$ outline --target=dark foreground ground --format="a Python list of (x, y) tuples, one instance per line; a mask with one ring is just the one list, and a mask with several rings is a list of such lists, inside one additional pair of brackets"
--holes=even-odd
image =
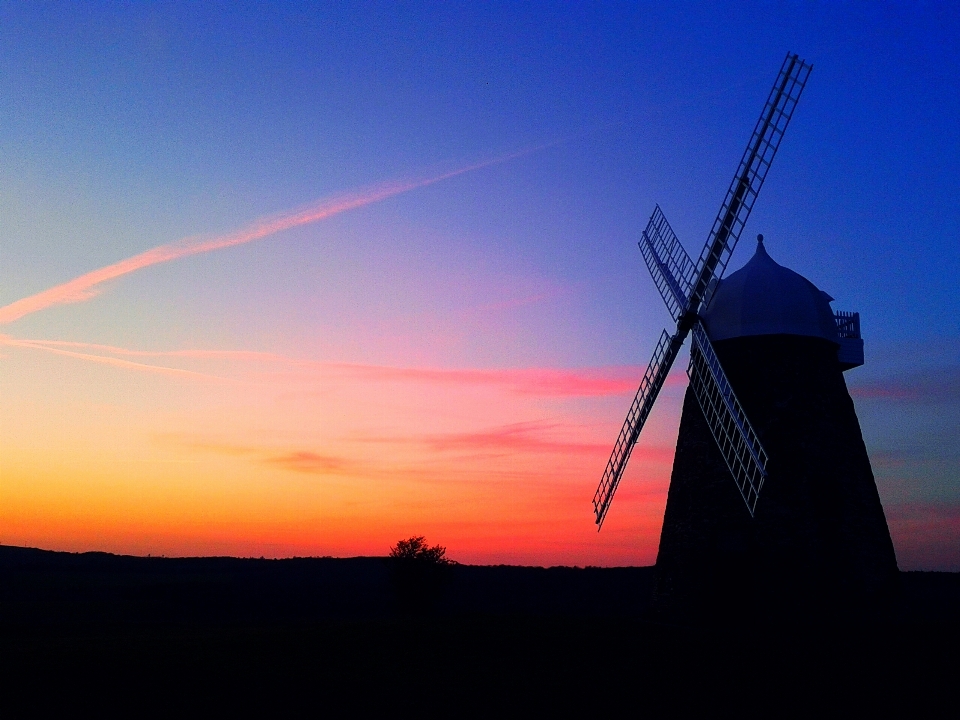
[(652, 568), (588, 569), (455, 566), (442, 578), (403, 580), (381, 558), (265, 560), (137, 558), (96, 553), (70, 554), (0, 546), (0, 717), (73, 715), (83, 711), (126, 716), (310, 716), (443, 714), (450, 717), (531, 716), (711, 716), (733, 712), (753, 716), (825, 716), (905, 713), (912, 717), (956, 717), (960, 708), (960, 573), (903, 573), (903, 599), (897, 615), (884, 623), (831, 626), (689, 628), (654, 623), (644, 614), (652, 582)]

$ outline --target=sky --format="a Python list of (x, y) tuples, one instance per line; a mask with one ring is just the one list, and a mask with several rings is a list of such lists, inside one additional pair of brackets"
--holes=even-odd
[(691, 256), (698, 256), (785, 53), (793, 50), (814, 69), (729, 269), (743, 265), (761, 232), (769, 254), (835, 297), (834, 308), (861, 312), (866, 364), (846, 373), (902, 570), (960, 570), (960, 45), (960, 9), (952, 3), (343, 3), (1, 3), (0, 28), (0, 544), (161, 555), (319, 556), (383, 555), (400, 538), (423, 534), (462, 563), (650, 565), (656, 553), (686, 380), (681, 356), (647, 425), (600, 534), (594, 525), (591, 498), (667, 315), (635, 243), (658, 202)]

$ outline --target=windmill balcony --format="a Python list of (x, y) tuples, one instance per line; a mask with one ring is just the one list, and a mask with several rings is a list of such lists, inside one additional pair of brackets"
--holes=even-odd
[(834, 315), (839, 345), (838, 352), (838, 360), (843, 371), (863, 365), (864, 361), (863, 341), (860, 330), (860, 317), (858, 312), (836, 311)]

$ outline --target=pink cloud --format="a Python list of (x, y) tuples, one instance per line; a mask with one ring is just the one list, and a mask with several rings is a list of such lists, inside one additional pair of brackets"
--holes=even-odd
[(900, 521), (909, 522), (913, 521), (924, 522), (935, 521), (955, 525), (960, 529), (960, 502), (947, 502), (939, 503), (919, 502), (891, 505), (887, 511), (891, 518)]
[(312, 223), (472, 171), (510, 160), (541, 148), (535, 147), (419, 180), (385, 182), (323, 200), (300, 210), (258, 219), (241, 230), (211, 238), (193, 236), (153, 248), (123, 260), (90, 272), (41, 292), (0, 307), (0, 324), (6, 324), (38, 311), (57, 305), (81, 302), (97, 296), (100, 284), (150, 266), (194, 255), (252, 242), (292, 228)]
[(858, 398), (916, 402), (960, 401), (960, 367), (942, 367), (944, 368), (929, 369), (886, 379), (851, 385), (850, 390), (851, 395)]
[(262, 462), (269, 465), (292, 471), (311, 474), (318, 474), (341, 473), (348, 469), (350, 464), (343, 458), (335, 456), (300, 450), (288, 452), (263, 458)]
[[(425, 383), (465, 387), (500, 387), (520, 395), (547, 397), (594, 397), (627, 395), (635, 392), (642, 374), (640, 366), (615, 366), (569, 369), (547, 368), (457, 369), (401, 367), (347, 363), (328, 363), (259, 351), (190, 349), (178, 350), (138, 350), (103, 344), (56, 340), (19, 339), (0, 334), (0, 344), (29, 348), (128, 369), (166, 374), (214, 378), (214, 376), (188, 370), (128, 361), (122, 357), (146, 357), (267, 362), (289, 365), (325, 373), (338, 372), (364, 381)], [(683, 386), (687, 380), (683, 371), (675, 371), (668, 376), (666, 387)], [(85, 353), (78, 350), (88, 350), (102, 354)]]
[[(592, 397), (631, 394), (635, 393), (642, 376), (642, 369), (638, 366), (612, 366), (571, 370), (549, 368), (469, 369), (404, 368), (354, 364), (332, 364), (327, 367), (372, 380), (387, 381), (407, 381), (472, 386), (499, 386), (508, 388), (517, 394), (556, 397)], [(668, 387), (681, 386), (687, 381), (683, 372), (674, 372), (669, 376), (666, 383)]]
[(301, 449), (282, 450), (274, 447), (246, 445), (207, 440), (180, 434), (161, 434), (154, 437), (159, 443), (172, 444), (193, 451), (223, 455), (230, 457), (249, 458), (260, 464), (296, 472), (311, 474), (340, 474), (355, 473), (357, 469), (353, 462), (343, 457)]
[(947, 501), (940, 503), (909, 503), (887, 506), (886, 511), (900, 566), (903, 570), (916, 569), (960, 572), (960, 503)]
[(504, 311), (511, 310), (539, 303), (543, 301), (553, 299), (562, 295), (564, 291), (559, 288), (552, 289), (527, 296), (480, 305), (474, 308), (474, 311), (482, 313), (489, 312), (498, 313)]
[(903, 467), (906, 463), (904, 457), (898, 453), (877, 451), (872, 453), (870, 457), (872, 463), (874, 467), (889, 469), (895, 469)]
[[(538, 454), (594, 456), (600, 459), (607, 458), (612, 448), (612, 441), (591, 442), (558, 437), (556, 432), (564, 428), (562, 424), (538, 421), (507, 424), (479, 431), (401, 436), (365, 437), (363, 441), (396, 444), (411, 444), (424, 446), (438, 452), (462, 452), (500, 454), (531, 453)], [(641, 461), (672, 462), (673, 449), (668, 447), (650, 447), (642, 446), (635, 449), (634, 456)]]
[(517, 452), (563, 454), (595, 454), (602, 455), (609, 452), (609, 443), (592, 443), (546, 437), (547, 431), (556, 429), (559, 425), (535, 422), (525, 422), (505, 425), (482, 431), (428, 435), (416, 440), (437, 451), (460, 451), (508, 453)]

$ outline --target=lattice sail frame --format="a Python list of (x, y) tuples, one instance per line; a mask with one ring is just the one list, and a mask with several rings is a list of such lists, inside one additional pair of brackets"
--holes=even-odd
[(601, 525), (634, 447), (640, 431), (669, 372), (683, 341), (663, 330), (661, 336), (624, 423), (593, 499), (594, 512), (597, 518), (597, 524)]
[[(693, 273), (689, 269), (691, 262), (658, 206), (642, 236), (640, 248), (652, 276), (673, 318), (678, 324), (676, 333), (665, 346), (667, 331), (663, 334), (629, 412), (593, 500), (596, 523), (600, 529), (641, 429), (688, 332), (693, 327), (702, 328), (697, 317), (707, 306), (735, 248), (812, 68), (795, 54), (788, 52), (749, 142)], [(742, 461), (742, 478), (730, 467), (752, 516), (765, 475), (766, 455), (748, 422), (749, 436), (744, 434), (743, 447), (748, 447), (750, 458)], [(718, 375), (697, 373), (706, 388), (708, 377), (720, 377), (730, 388), (717, 361)], [(729, 407), (724, 399), (725, 411), (735, 418), (743, 414), (738, 403)], [(724, 425), (732, 431), (744, 432), (742, 423)], [(715, 357), (709, 339), (702, 333), (710, 356)], [(736, 451), (727, 464), (741, 462)], [(720, 444), (726, 460), (728, 452)], [(721, 389), (718, 398), (727, 397)], [(661, 378), (657, 384), (650, 378)]]
[(693, 390), (709, 427), (752, 517), (760, 491), (767, 477), (768, 457), (726, 377), (702, 324), (698, 322), (693, 328), (690, 361), (687, 373)]
[(732, 255), (785, 132), (812, 68), (795, 54), (788, 53), (757, 123), (697, 264), (698, 278), (691, 299), (696, 305), (690, 309), (698, 310), (700, 299), (707, 306), (716, 283), (711, 284), (711, 280), (721, 278)]
[(656, 286), (669, 310), (674, 321), (678, 321), (688, 307), (690, 293), (697, 276), (697, 269), (670, 226), (659, 206), (657, 204), (638, 245)]

